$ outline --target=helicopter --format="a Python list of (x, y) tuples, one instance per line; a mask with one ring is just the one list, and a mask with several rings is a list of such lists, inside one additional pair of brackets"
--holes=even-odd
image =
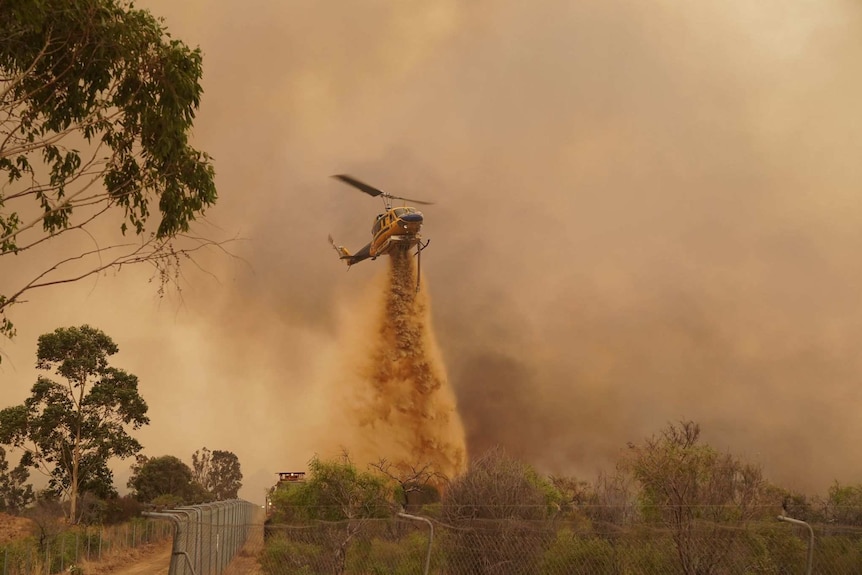
[(333, 177), (373, 197), (382, 197), (385, 211), (377, 215), (372, 228), (372, 241), (353, 254), (343, 246), (337, 245), (330, 234), (329, 241), (338, 254), (340, 259), (345, 261), (348, 267), (367, 259), (375, 260), (379, 256), (389, 254), (396, 250), (408, 250), (415, 246), (417, 258), (428, 245), (431, 240), (422, 241), (419, 233), (424, 219), (423, 214), (414, 207), (406, 206), (392, 207), (392, 199), (424, 205), (433, 205), (433, 202), (422, 201), (389, 194), (346, 174), (338, 174)]

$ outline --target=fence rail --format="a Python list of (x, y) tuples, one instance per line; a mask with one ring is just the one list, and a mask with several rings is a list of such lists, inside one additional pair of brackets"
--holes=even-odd
[(253, 514), (257, 507), (253, 504), (243, 500), (231, 500), (178, 508), (161, 512), (151, 512), (143, 513), (146, 517), (170, 520), (175, 528), (169, 575), (219, 575), (224, 571), (230, 561), (244, 544), (252, 526)]

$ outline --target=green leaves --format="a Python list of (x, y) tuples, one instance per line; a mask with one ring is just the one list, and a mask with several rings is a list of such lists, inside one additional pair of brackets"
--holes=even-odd
[(0, 447), (0, 512), (16, 514), (23, 510), (35, 497), (32, 486), (26, 483), (30, 473), (21, 463), (10, 471), (4, 448)]
[(194, 504), (213, 500), (211, 494), (193, 480), (192, 470), (178, 458), (170, 455), (152, 458), (139, 457), (137, 464), (133, 466), (128, 485), (133, 491), (137, 500), (143, 502), (151, 502), (168, 499), (179, 504)]
[(278, 521), (296, 521), (313, 520), (336, 521), (390, 516), (391, 512), (389, 505), (391, 493), (384, 479), (367, 472), (359, 472), (353, 463), (345, 456), (341, 460), (331, 461), (323, 461), (316, 457), (309, 463), (309, 479), (303, 483), (288, 485), (276, 490), (272, 497), (273, 509)]
[(107, 367), (107, 357), (116, 353), (118, 348), (111, 338), (99, 330), (86, 325), (79, 327), (59, 328), (53, 332), (39, 337), (37, 355), (37, 369), (53, 370), (59, 375), (78, 384), (83, 383), (89, 377), (104, 374)]
[[(191, 223), (217, 201), (211, 157), (189, 144), (189, 134), (201, 100), (202, 53), (170, 37), (159, 20), (125, 0), (0, 0), (0, 75), (3, 79), (0, 95), (0, 179), (9, 183), (0, 190), (0, 255), (17, 254), (41, 242), (114, 213), (120, 216), (117, 227), (124, 235), (128, 230), (164, 241), (189, 230)], [(18, 302), (20, 293), (11, 292), (0, 303), (0, 335), (14, 336), (11, 323), (3, 315), (7, 306)]]

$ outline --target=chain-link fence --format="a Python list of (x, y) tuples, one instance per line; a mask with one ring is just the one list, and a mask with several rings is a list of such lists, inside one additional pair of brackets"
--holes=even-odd
[[(646, 525), (621, 529), (597, 529), (582, 523), (554, 521), (477, 521), (455, 526), (432, 520), (433, 529), (422, 523), (399, 518), (265, 526), (265, 545), (260, 557), (261, 570), (267, 575), (368, 574), (420, 575), (426, 572), (441, 575), (525, 575), (529, 574), (568, 575), (791, 575), (807, 573), (808, 534), (805, 529), (776, 521), (734, 525), (699, 524), (676, 531)], [(862, 575), (862, 532), (859, 528), (815, 525), (814, 573), (825, 575)]]
[(252, 519), (256, 508), (255, 504), (240, 500), (231, 500), (178, 508), (161, 512), (148, 512), (143, 514), (148, 517), (167, 519), (173, 522), (175, 530), (169, 575), (218, 575), (222, 573), (230, 561), (245, 542), (252, 525)]
[(84, 562), (97, 562), (110, 555), (152, 543), (166, 540), (173, 532), (172, 527), (166, 523), (147, 520), (140, 520), (118, 525), (77, 527), (56, 533), (40, 531), (38, 535), (0, 546), (0, 561), (2, 561), (1, 575), (26, 575), (59, 573), (67, 571)]

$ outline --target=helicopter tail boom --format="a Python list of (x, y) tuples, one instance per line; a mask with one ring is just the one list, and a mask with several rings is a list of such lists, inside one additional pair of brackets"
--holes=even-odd
[(340, 259), (346, 262), (348, 267), (370, 257), (370, 244), (359, 250), (356, 254), (352, 254), (343, 246), (337, 245), (331, 236), (329, 236), (329, 242), (338, 254)]

